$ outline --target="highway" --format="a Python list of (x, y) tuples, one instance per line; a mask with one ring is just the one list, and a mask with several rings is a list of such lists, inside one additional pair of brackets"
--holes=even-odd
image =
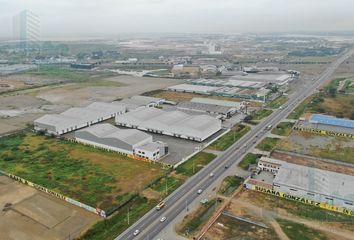
[[(243, 155), (251, 149), (267, 134), (270, 129), (265, 130), (268, 125), (276, 126), (279, 122), (287, 117), (304, 99), (308, 97), (319, 87), (327, 81), (329, 81), (331, 76), (340, 65), (354, 53), (354, 49), (350, 49), (340, 56), (337, 60), (330, 64), (322, 74), (315, 80), (305, 85), (302, 92), (294, 93), (286, 104), (282, 108), (275, 111), (260, 123), (222, 154), (220, 155), (209, 164), (188, 180), (164, 200), (166, 207), (159, 211), (152, 209), (128, 229), (115, 239), (120, 240), (125, 240), (136, 239), (143, 240), (156, 239), (156, 236), (175, 218), (184, 210), (187, 208), (188, 204), (192, 202), (199, 196), (197, 193), (198, 189), (206, 189), (215, 181), (227, 170), (225, 166), (231, 167), (237, 164), (241, 160)], [(133, 233), (137, 229), (141, 232), (135, 237)], [(166, 217), (165, 222), (160, 222), (161, 217)], [(211, 172), (215, 173), (213, 177), (209, 176)]]

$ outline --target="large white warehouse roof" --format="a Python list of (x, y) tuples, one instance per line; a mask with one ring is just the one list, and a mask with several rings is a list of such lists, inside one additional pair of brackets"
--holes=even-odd
[(165, 111), (155, 108), (142, 108), (116, 117), (116, 124), (132, 127), (136, 127), (140, 129), (178, 137), (187, 138), (199, 141), (202, 141), (221, 129), (221, 121), (212, 117), (205, 115), (191, 115), (178, 111)]

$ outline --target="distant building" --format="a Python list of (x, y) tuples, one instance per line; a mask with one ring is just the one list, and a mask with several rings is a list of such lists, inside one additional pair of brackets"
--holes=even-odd
[(184, 77), (193, 78), (197, 78), (200, 76), (201, 70), (199, 66), (195, 65), (186, 65), (180, 64), (178, 65), (174, 65), (171, 71), (174, 75), (176, 77)]
[(95, 68), (97, 64), (95, 63), (71, 63), (70, 66), (71, 68), (80, 69), (91, 69)]
[(127, 156), (137, 158), (153, 160), (157, 160), (164, 156), (164, 155), (168, 154), (168, 148), (167, 144), (160, 142), (153, 142), (152, 136), (148, 134), (138, 130), (132, 129), (120, 129), (110, 124), (106, 123), (94, 125), (75, 132), (75, 139), (79, 142), (112, 151), (118, 152)]
[(38, 44), (40, 40), (40, 20), (39, 16), (32, 12), (28, 10), (23, 10), (25, 11), (22, 11), (13, 18), (13, 36), (14, 40), (19, 42), (21, 48), (25, 48), (38, 47)]
[(156, 107), (163, 104), (165, 101), (165, 99), (146, 96), (144, 96), (136, 95), (129, 98), (125, 98), (120, 101), (113, 102), (116, 104), (121, 105), (126, 107), (128, 111), (134, 110), (140, 107)]

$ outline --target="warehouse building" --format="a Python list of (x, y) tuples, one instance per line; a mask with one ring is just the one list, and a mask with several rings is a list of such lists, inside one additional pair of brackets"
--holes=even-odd
[[(259, 173), (251, 179), (246, 180), (245, 186), (248, 188), (268, 193), (289, 199), (299, 201), (308, 204), (314, 205), (331, 210), (345, 213), (354, 216), (354, 188), (352, 187), (354, 183), (354, 176), (347, 175), (340, 173), (294, 164), (279, 160), (265, 157), (262, 157), (258, 163)], [(266, 187), (267, 182), (264, 177), (259, 178), (262, 174), (262, 172), (268, 173), (272, 176)]]
[(299, 131), (310, 132), (322, 135), (335, 136), (339, 136), (343, 137), (354, 138), (354, 120), (333, 117), (333, 116), (318, 114), (313, 114), (309, 117), (299, 119), (298, 123), (294, 127), (294, 129)]
[(189, 110), (202, 113), (212, 114), (221, 116), (224, 118), (228, 118), (232, 116), (237, 112), (236, 108), (229, 107), (216, 105), (203, 103), (191, 102), (181, 102), (177, 104), (176, 108), (180, 110)]
[(144, 107), (124, 114), (116, 116), (116, 124), (122, 126), (157, 133), (191, 140), (201, 142), (217, 132), (221, 129), (221, 121), (212, 117), (205, 115), (190, 115), (180, 111), (165, 111), (155, 108)]
[(133, 129), (120, 129), (110, 124), (106, 123), (101, 123), (103, 124), (98, 124), (79, 130), (75, 132), (75, 140), (81, 143), (91, 145), (95, 147), (117, 152), (124, 154), (130, 157), (146, 159), (153, 160), (157, 160), (169, 153), (168, 152), (168, 147), (165, 143), (159, 142), (153, 142), (152, 136), (141, 131)]
[(222, 100), (207, 98), (202, 98), (194, 97), (191, 101), (191, 102), (200, 103), (210, 104), (220, 106), (234, 108), (239, 111), (240, 110), (241, 110), (245, 107), (246, 103), (244, 102), (239, 102)]
[(78, 142), (91, 145), (100, 148), (121, 153), (130, 157), (154, 160), (154, 161), (159, 159), (168, 153), (168, 147), (165, 143), (159, 142), (153, 142), (152, 136), (141, 131), (133, 129), (120, 129), (112, 125), (107, 123), (94, 125), (75, 132), (75, 138)]
[(167, 90), (171, 91), (182, 92), (197, 93), (201, 94), (205, 94), (209, 95), (213, 92), (221, 88), (219, 87), (209, 86), (205, 86), (189, 84), (180, 84), (178, 85), (172, 86), (167, 88)]
[(44, 131), (49, 134), (53, 134), (58, 136), (66, 133), (98, 123), (114, 117), (118, 115), (123, 114), (126, 110), (125, 106), (118, 105), (111, 103), (98, 102), (94, 102), (88, 106), (80, 108), (75, 107), (67, 110), (60, 114), (47, 114), (39, 118), (34, 121), (34, 129), (37, 131)]

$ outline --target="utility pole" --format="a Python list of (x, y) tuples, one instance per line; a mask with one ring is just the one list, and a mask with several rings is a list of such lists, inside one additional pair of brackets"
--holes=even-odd
[(166, 175), (165, 187), (166, 193), (166, 195), (168, 195), (168, 191), (167, 182), (168, 179)]
[(128, 207), (127, 220), (129, 226), (130, 224), (130, 207)]

